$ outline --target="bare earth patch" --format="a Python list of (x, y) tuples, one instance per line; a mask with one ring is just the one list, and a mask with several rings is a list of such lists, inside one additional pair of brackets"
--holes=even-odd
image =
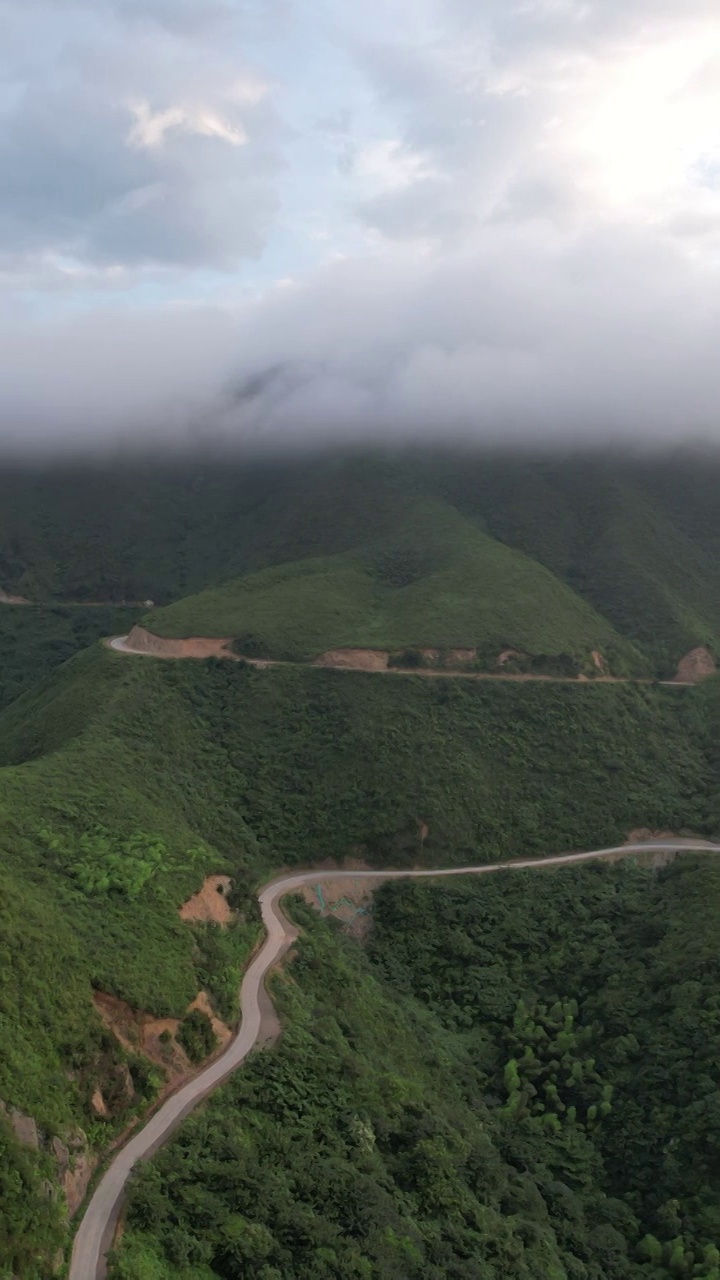
[(638, 843), (651, 840), (670, 840), (677, 838), (674, 832), (660, 829), (654, 830), (647, 828), (638, 828), (629, 832), (626, 838), (626, 843)]
[(224, 1048), (232, 1037), (232, 1030), (221, 1020), (217, 1016), (205, 991), (201, 991), (189, 1007), (188, 1012), (196, 1009), (206, 1014), (210, 1021), (219, 1046)]
[[(678, 855), (675, 850), (650, 849), (634, 855), (641, 866), (657, 870), (673, 862)], [(653, 840), (671, 840), (675, 839), (682, 840), (675, 832), (661, 829), (637, 828), (627, 834), (627, 843), (635, 843)]]
[(96, 1115), (106, 1118), (109, 1114), (108, 1108), (101, 1090), (96, 1087), (91, 1099), (91, 1106)]
[(83, 1203), (89, 1185), (98, 1163), (98, 1157), (82, 1154), (77, 1157), (73, 1170), (68, 1169), (62, 1178), (62, 1183), (68, 1208), (68, 1215), (71, 1219)]
[(213, 921), (224, 927), (228, 924), (232, 916), (232, 911), (227, 901), (227, 897), (232, 879), (226, 875), (213, 875), (206, 878), (201, 889), (179, 908), (180, 918), (185, 921)]
[(344, 879), (335, 881), (324, 879), (316, 885), (310, 884), (304, 885), (301, 891), (306, 901), (323, 916), (331, 915), (342, 922), (353, 937), (362, 938), (367, 932), (371, 924), (370, 905), (375, 891), (383, 881), (380, 876), (378, 879)]
[(313, 665), (322, 667), (349, 668), (362, 671), (373, 671), (386, 670), (388, 666), (389, 656), (387, 652), (369, 649), (362, 649), (347, 648), (328, 651), (318, 656), (315, 660)]
[(696, 683), (716, 673), (717, 669), (715, 660), (707, 647), (699, 646), (690, 651), (681, 659), (674, 679), (679, 682), (686, 683)]
[(459, 666), (468, 665), (477, 660), (477, 650), (470, 648), (456, 648), (448, 651), (446, 658), (446, 665), (451, 666)]
[(596, 650), (591, 652), (591, 658), (594, 666), (600, 673), (604, 675), (608, 674), (607, 664), (604, 658), (600, 652)]
[[(112, 995), (95, 991), (93, 998), (95, 1007), (105, 1025), (127, 1051), (141, 1053), (159, 1067), (167, 1077), (169, 1086), (173, 1088), (194, 1074), (197, 1068), (193, 1066), (176, 1038), (180, 1023), (179, 1019), (166, 1018), (158, 1019), (147, 1013), (134, 1010), (129, 1004)], [(210, 1019), (219, 1045), (224, 1046), (232, 1036), (232, 1030), (215, 1015), (206, 992), (201, 991), (186, 1010), (201, 1009)], [(168, 1032), (170, 1039), (161, 1039)]]
[(232, 638), (216, 638), (194, 637), (182, 639), (175, 639), (157, 636), (141, 627), (135, 625), (127, 636), (127, 648), (152, 656), (174, 658), (201, 658), (218, 657), (233, 659), (237, 656), (228, 649)]
[(2, 589), (0, 589), (0, 604), (7, 605), (29, 605), (30, 601), (21, 596), (8, 593)]
[(520, 651), (510, 648), (502, 651), (498, 656), (496, 665), (500, 667), (505, 666), (508, 661), (515, 658), (521, 658), (525, 656)]

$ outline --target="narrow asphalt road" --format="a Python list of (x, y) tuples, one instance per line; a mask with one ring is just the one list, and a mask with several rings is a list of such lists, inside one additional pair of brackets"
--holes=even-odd
[(344, 879), (399, 879), (487, 874), (515, 869), (542, 868), (650, 851), (696, 851), (720, 852), (720, 844), (678, 838), (674, 840), (656, 840), (585, 852), (450, 869), (342, 871), (326, 869), (286, 875), (267, 884), (258, 897), (267, 938), (246, 971), (240, 991), (241, 1026), (237, 1034), (223, 1054), (167, 1100), (140, 1131), (114, 1156), (87, 1206), (74, 1243), (69, 1280), (101, 1280), (106, 1274), (106, 1253), (110, 1247), (125, 1194), (127, 1181), (135, 1164), (154, 1153), (196, 1105), (241, 1065), (253, 1048), (267, 1040), (267, 1015), (270, 1008), (263, 980), (296, 939), (297, 931), (282, 913), (280, 899), (305, 885)]

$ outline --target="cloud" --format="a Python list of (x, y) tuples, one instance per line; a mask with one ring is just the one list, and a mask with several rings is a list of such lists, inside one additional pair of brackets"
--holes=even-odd
[(210, 109), (201, 106), (191, 110), (180, 106), (170, 107), (154, 112), (147, 100), (129, 105), (134, 121), (126, 139), (128, 146), (151, 150), (160, 147), (165, 143), (167, 135), (171, 130), (201, 137), (218, 138), (235, 147), (245, 145), (248, 141), (247, 133), (241, 124), (234, 125)]
[(185, 307), (108, 312), (46, 327), (0, 332), (0, 377), (7, 434), (20, 438), (30, 423), (37, 435), (97, 445), (118, 434), (146, 441), (150, 428), (160, 439), (188, 439), (207, 430), (247, 446), (279, 447), (305, 440), (475, 438), (515, 442), (540, 438), (575, 443), (585, 439), (649, 441), (689, 435), (716, 438), (720, 375), (715, 355), (720, 337), (720, 302), (670, 238), (635, 233), (590, 235), (563, 253), (535, 233), (498, 224), (481, 253), (445, 255), (398, 253), (330, 264), (299, 285), (278, 289), (243, 307), (216, 309)]
[[(170, 5), (143, 6), (129, 41), (121, 25), (135, 17), (136, 7), (118, 0), (84, 15), (83, 5), (60, 4), (68, 29), (62, 33), (53, 10), (45, 18), (17, 6), (4, 81), (0, 81), (0, 165), (6, 177), (0, 209), (0, 251), (9, 270), (13, 254), (21, 274), (33, 252), (38, 276), (44, 262), (63, 256), (87, 266), (230, 267), (261, 252), (278, 205), (277, 178), (284, 164), (280, 145), (285, 130), (273, 108), (268, 80), (227, 50), (215, 27), (226, 14), (223, 6), (211, 6), (206, 33), (216, 38), (198, 48), (195, 25), (169, 19)], [(203, 9), (189, 2), (180, 6), (187, 21)], [(32, 37), (37, 39), (35, 60), (22, 64)]]
[(98, 442), (120, 433), (169, 439), (211, 429), (252, 444), (302, 439), (462, 434), (496, 438), (655, 438), (718, 433), (720, 302), (720, 17), (707, 0), (486, 0), (367, 0), (359, 9), (334, 0), (312, 10), (291, 0), (142, 0), (0, 0), (9, 32), (0, 87), (0, 170), (8, 176), (0, 212), (0, 417), (6, 438)]

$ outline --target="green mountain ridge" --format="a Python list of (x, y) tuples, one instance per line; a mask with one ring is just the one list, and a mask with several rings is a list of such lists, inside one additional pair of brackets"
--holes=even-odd
[(565, 583), (629, 642), (641, 647), (658, 674), (669, 675), (684, 652), (701, 643), (720, 650), (720, 519), (716, 497), (720, 476), (718, 451), (635, 455), (597, 451), (563, 455), (417, 449), (368, 453), (309, 453), (290, 460), (187, 455), (173, 460), (119, 458), (106, 462), (64, 464), (51, 469), (0, 467), (0, 585), (35, 600), (152, 599), (161, 605), (270, 567), (355, 552), (374, 542), (391, 542), (399, 521), (413, 504), (443, 502), (507, 547), (521, 551)]
[(392, 532), (355, 552), (275, 567), (216, 587), (148, 615), (143, 623), (159, 636), (235, 636), (241, 652), (302, 661), (339, 647), (394, 649), (416, 646), (467, 647), (477, 649), (493, 663), (501, 651), (514, 648), (531, 655), (569, 656), (591, 666), (590, 652), (600, 649), (613, 666), (642, 670), (642, 656), (581, 599), (536, 561), (493, 540), (445, 503), (419, 500), (406, 507)]
[[(102, 1026), (92, 1005), (94, 988), (159, 1017), (180, 1017), (199, 989), (205, 988), (225, 1018), (234, 1017), (241, 969), (257, 931), (251, 885), (279, 867), (353, 855), (395, 864), (423, 858), (441, 865), (618, 841), (631, 826), (708, 829), (711, 766), (706, 747), (710, 692), (626, 686), (499, 686), (406, 677), (389, 682), (349, 672), (339, 681), (323, 670), (290, 667), (260, 671), (227, 662), (164, 662), (126, 658), (98, 646), (72, 660), (0, 715), (0, 789), (5, 955), (0, 993), (0, 1100), (34, 1117), (47, 1138), (16, 1208), (10, 1189), (30, 1158), (6, 1135), (7, 1205), (3, 1264), (12, 1268), (29, 1245), (21, 1214), (32, 1204), (36, 1220), (50, 1230), (40, 1190), (53, 1134), (65, 1142), (80, 1128), (99, 1149), (155, 1095), (161, 1081), (156, 1065), (123, 1049)], [(235, 878), (239, 923), (227, 932), (180, 922), (176, 911), (209, 873), (227, 872)], [(101, 1120), (90, 1103), (99, 1088), (110, 1113)], [(44, 1274), (37, 1261), (22, 1268), (23, 1277)], [(431, 833), (421, 840), (419, 819)]]
[[(360, 859), (375, 865), (463, 865), (619, 843), (633, 827), (714, 835), (720, 827), (720, 679), (692, 689), (651, 684), (489, 682), (331, 672), (309, 665), (257, 669), (243, 662), (151, 660), (120, 655), (97, 643), (58, 665), (68, 652), (135, 615), (53, 609), (5, 613), (5, 699), (26, 688), (0, 715), (0, 1277), (51, 1280), (69, 1236), (54, 1138), (76, 1159), (95, 1158), (158, 1097), (167, 1069), (106, 1028), (95, 1007), (101, 993), (153, 1017), (181, 1020), (175, 1042), (208, 1046), (205, 1027), (185, 1022), (188, 1005), (202, 989), (222, 1019), (235, 1020), (240, 976), (259, 934), (255, 887), (281, 868)], [(114, 1274), (123, 1280), (277, 1280), (355, 1275), (364, 1280), (457, 1276), (459, 1280), (719, 1280), (714, 1205), (717, 873), (689, 858), (686, 873), (638, 868), (527, 882), (525, 903), (497, 888), (380, 895), (377, 936), (366, 949), (298, 907), (305, 930), (294, 965), (275, 987), (286, 1027), (277, 1049), (257, 1056), (142, 1174)], [(695, 642), (720, 650), (716, 460), (510, 458), (412, 453), (242, 464), (135, 464), (0, 476), (0, 584), (36, 597), (175, 599), (144, 620), (162, 635), (225, 634), (306, 663), (328, 647), (473, 646), (482, 661), (513, 645), (536, 657), (570, 654), (580, 667), (596, 647), (618, 673), (665, 672)], [(214, 873), (233, 878), (231, 927), (179, 919), (179, 907)], [(39, 1148), (22, 1144), (11, 1123), (20, 1115), (38, 1124)], [(657, 1152), (663, 1195), (655, 1195), (642, 1150)], [(621, 1181), (625, 1134), (639, 1186)], [(582, 1111), (565, 1090), (588, 1088)], [(683, 1134), (679, 1154), (662, 1126)], [(633, 1049), (628, 1017), (643, 1027)]]
[(669, 1280), (669, 1276), (716, 1280), (720, 1271), (716, 1183), (720, 1118), (712, 1076), (720, 1018), (714, 917), (720, 893), (720, 869), (706, 858), (690, 857), (659, 870), (628, 863), (494, 877), (481, 887), (470, 877), (447, 884), (395, 882), (378, 890), (368, 947), (341, 936), (335, 920), (319, 922), (304, 903), (294, 908), (305, 929), (291, 970), (273, 981), (287, 1027), (277, 1053), (257, 1056), (139, 1175), (132, 1188), (127, 1228), (111, 1273), (113, 1280), (207, 1280), (254, 1275), (267, 1280), (346, 1276), (401, 1280)]

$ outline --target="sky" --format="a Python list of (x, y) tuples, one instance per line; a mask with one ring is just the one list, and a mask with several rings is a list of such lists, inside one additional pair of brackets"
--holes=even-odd
[(0, 0), (0, 444), (37, 447), (127, 439), (186, 440), (221, 435), (248, 445), (389, 437), (575, 441), (717, 439), (720, 429), (720, 21), (715, 0), (362, 0)]

